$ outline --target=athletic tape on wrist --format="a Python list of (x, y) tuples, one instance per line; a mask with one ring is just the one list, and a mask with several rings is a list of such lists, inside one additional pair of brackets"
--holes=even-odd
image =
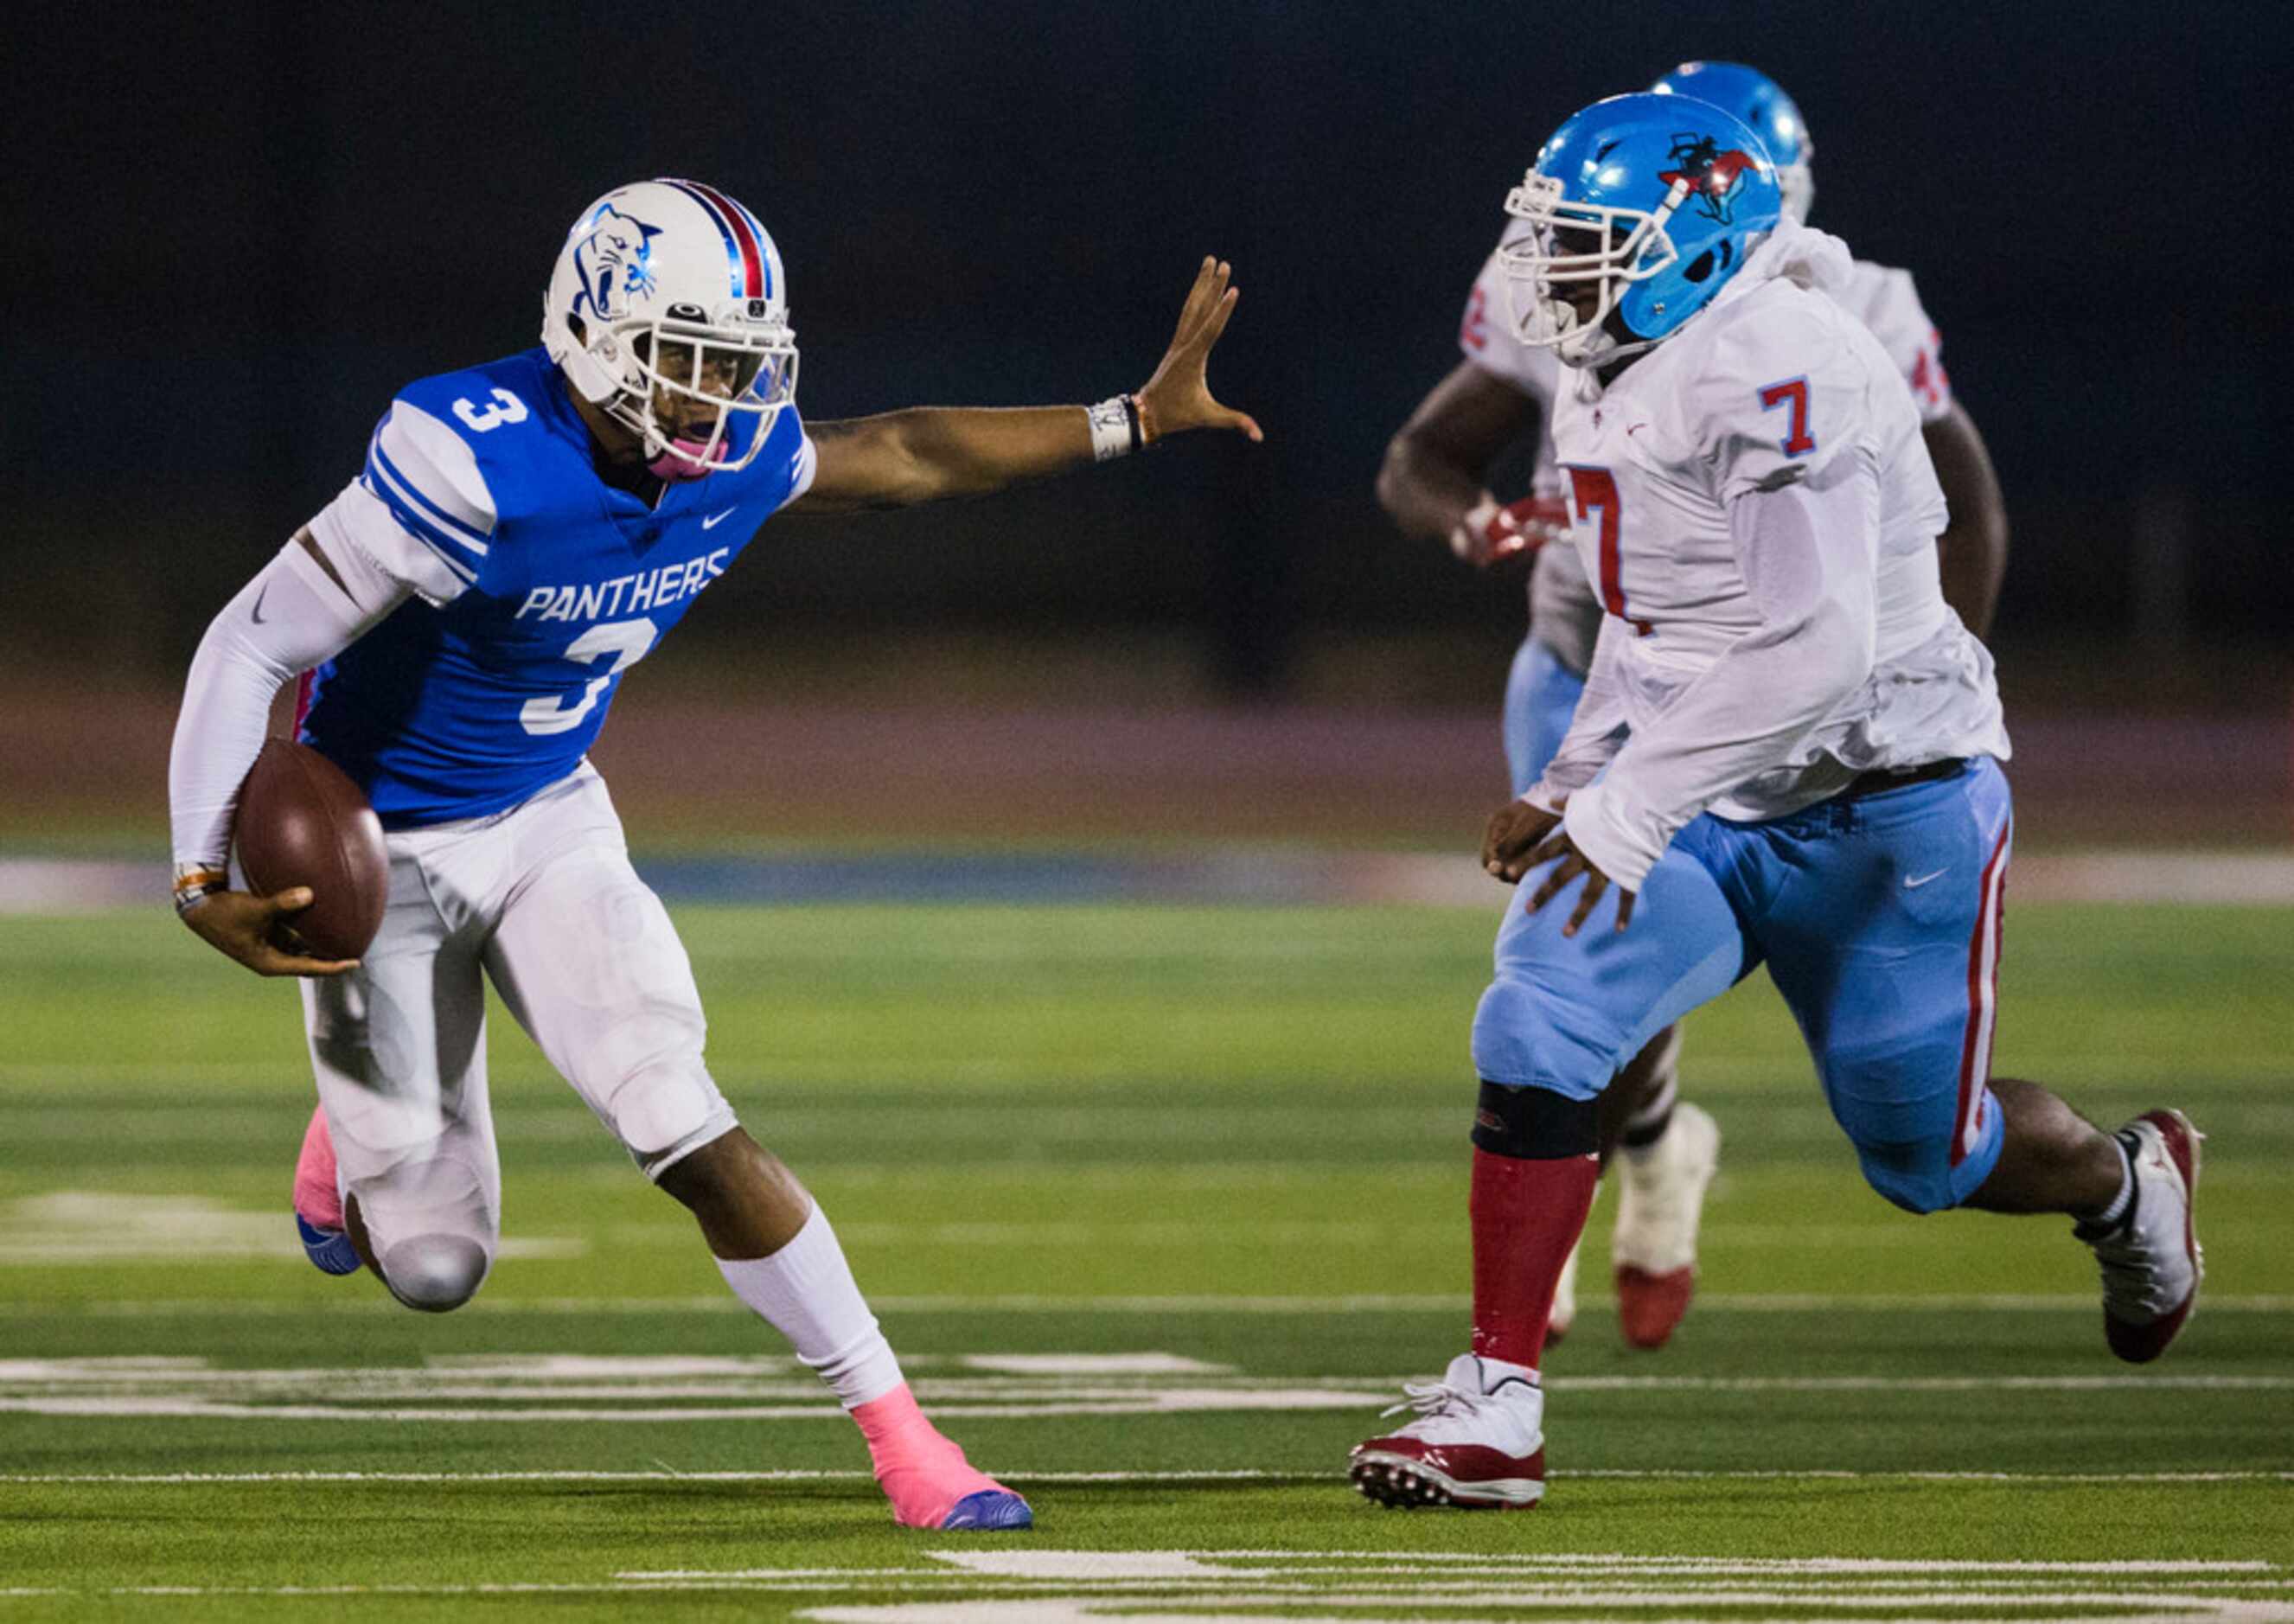
[(1094, 462), (1102, 462), (1124, 456), (1139, 448), (1141, 437), (1135, 405), (1128, 395), (1111, 397), (1086, 408)]
[(177, 869), (173, 884), (173, 903), (179, 915), (186, 913), (210, 894), (227, 888), (228, 874), (223, 869), (187, 865)]

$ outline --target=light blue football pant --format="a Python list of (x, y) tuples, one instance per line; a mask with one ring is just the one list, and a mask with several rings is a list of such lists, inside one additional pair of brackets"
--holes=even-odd
[(1503, 742), (1513, 794), (1517, 797), (1536, 783), (1565, 738), (1584, 688), (1584, 679), (1566, 667), (1546, 644), (1533, 635), (1525, 637), (1511, 663), (1505, 692), (1502, 722)]
[(1615, 892), (1602, 900), (1574, 940), (1560, 934), (1577, 894), (1574, 885), (1533, 915), (1525, 908), (1545, 869), (1524, 878), (1495, 942), (1495, 975), (1474, 1020), (1473, 1053), (1480, 1078), (1506, 1086), (1545, 1088), (1575, 1099), (1592, 1099), (1655, 1034), (1764, 964), (1801, 1027), (1833, 1114), (1856, 1147), (1867, 1180), (1893, 1203), (1917, 1212), (1955, 1206), (1978, 1187), (1997, 1163), (2002, 1142), (2001, 1110), (1988, 1087), (2005, 877), (2012, 849), (2012, 801), (2004, 771), (1984, 758), (1954, 777), (1851, 799), (1836, 798), (1780, 819), (1745, 825), (1704, 814), (1684, 828), (1646, 880), (1629, 929), (1615, 931)]

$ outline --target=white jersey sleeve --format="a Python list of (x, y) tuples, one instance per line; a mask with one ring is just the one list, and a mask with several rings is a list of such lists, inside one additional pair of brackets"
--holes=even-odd
[(812, 437), (808, 433), (803, 436), (794, 459), (794, 472), (789, 491), (776, 511), (786, 509), (798, 502), (809, 492), (818, 474), (818, 446)]
[(496, 508), (473, 451), (460, 435), (429, 413), (403, 400), (395, 402), (373, 435), (362, 473), (311, 522), (312, 532), (329, 551), (352, 551), (435, 607), (450, 602), (469, 586), (491, 546), (497, 521)]
[(169, 780), (172, 845), (177, 867), (222, 869), (227, 858), (240, 786), (264, 743), (272, 700), (283, 682), (339, 653), (403, 603), (408, 588), (386, 578), (360, 554), (329, 551), (332, 574), (297, 541), (292, 541), (213, 619), (191, 664), (171, 750)]
[(1707, 367), (1682, 392), (1683, 418), (1716, 497), (1725, 506), (1745, 494), (1802, 481), (1828, 486), (1834, 464), (1860, 456), (1877, 461), (1870, 413), (1868, 354), (1851, 345), (1826, 343), (1826, 337), (1789, 308), (1769, 310), (1729, 322), (1720, 329)]
[(1564, 819), (1574, 844), (1606, 874), (1627, 890), (1639, 891), (1678, 829), (1733, 788), (1780, 760), (1862, 688), (1873, 671), (1875, 650), (1878, 476), (1869, 459), (1848, 453), (1818, 475), (1752, 486), (1729, 506), (1732, 540), (1757, 624), (1680, 691), (1661, 717), (1625, 742), (1608, 777), (1572, 795)]
[(1949, 380), (1940, 360), (1941, 336), (1922, 304), (1910, 272), (1858, 259), (1847, 284), (1832, 296), (1875, 337), (1909, 386), (1923, 422), (1934, 422), (1948, 413), (1953, 404)]

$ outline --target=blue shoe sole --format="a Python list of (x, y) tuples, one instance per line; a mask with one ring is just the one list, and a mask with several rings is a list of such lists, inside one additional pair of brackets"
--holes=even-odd
[(322, 1228), (312, 1224), (297, 1212), (296, 1221), (300, 1238), (310, 1261), (325, 1274), (339, 1277), (351, 1274), (362, 1268), (362, 1262), (345, 1232)]
[(1007, 1530), (1030, 1529), (1033, 1524), (1032, 1510), (1021, 1496), (1003, 1489), (975, 1491), (959, 1499), (940, 1524), (940, 1530)]

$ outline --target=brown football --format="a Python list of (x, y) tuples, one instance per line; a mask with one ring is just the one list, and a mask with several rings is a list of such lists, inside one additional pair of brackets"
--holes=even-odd
[(233, 829), (237, 855), (249, 890), (264, 896), (293, 886), (308, 886), (314, 895), (312, 904), (285, 920), (296, 943), (315, 957), (354, 959), (362, 955), (380, 926), (387, 897), (388, 860), (379, 820), (361, 790), (341, 770), (317, 751), (281, 737), (267, 741), (241, 786)]

